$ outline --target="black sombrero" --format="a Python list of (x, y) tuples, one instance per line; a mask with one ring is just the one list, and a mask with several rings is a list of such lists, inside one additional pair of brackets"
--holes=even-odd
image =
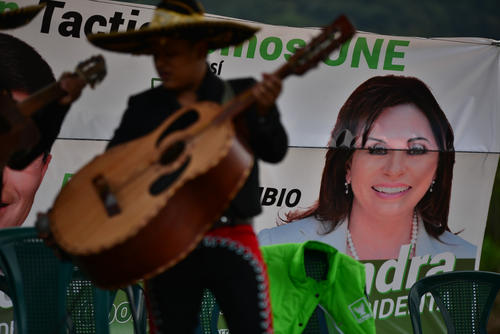
[(192, 40), (205, 40), (211, 50), (239, 44), (254, 35), (258, 28), (228, 20), (215, 19), (207, 18), (201, 5), (195, 0), (162, 0), (156, 9), (151, 23), (147, 26), (138, 30), (118, 32), (90, 34), (86, 37), (93, 44), (104, 49), (119, 52), (137, 54), (152, 54), (154, 45), (161, 45), (161, 38), (165, 37)]
[(18, 28), (28, 23), (44, 8), (46, 4), (42, 3), (44, 4), (23, 7), (18, 9), (3, 11), (0, 15), (0, 28), (1, 30)]

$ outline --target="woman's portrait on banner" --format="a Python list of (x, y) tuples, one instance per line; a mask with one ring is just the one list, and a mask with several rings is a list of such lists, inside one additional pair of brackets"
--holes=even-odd
[(286, 213), (281, 226), (260, 231), (259, 240), (262, 245), (313, 240), (323, 241), (358, 260), (380, 260), (397, 258), (402, 245), (410, 245), (410, 256), (434, 255), (450, 251), (457, 258), (476, 258), (476, 247), (459, 236), (461, 231), (450, 231), (448, 219), (455, 158), (453, 129), (437, 101), (425, 83), (414, 77), (388, 75), (372, 77), (357, 87), (342, 106), (331, 135), (321, 179), (318, 200), (311, 206), (303, 210), (292, 210)]

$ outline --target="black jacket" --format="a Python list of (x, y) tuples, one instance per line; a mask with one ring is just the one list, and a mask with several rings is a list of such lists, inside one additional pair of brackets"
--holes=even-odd
[[(242, 119), (247, 131), (246, 140), (254, 154), (255, 162), (250, 174), (244, 185), (231, 203), (225, 215), (237, 218), (248, 218), (258, 215), (261, 211), (259, 192), (259, 174), (257, 160), (260, 159), (267, 162), (278, 162), (282, 160), (286, 153), (288, 146), (288, 141), (286, 133), (280, 121), (278, 110), (275, 106), (266, 117), (259, 117), (255, 109), (251, 108), (245, 112)], [(138, 138), (151, 132), (177, 110), (181, 108), (174, 95), (164, 87), (160, 86), (135, 95), (129, 99), (127, 109), (124, 114), (120, 124), (107, 148)], [(220, 103), (224, 93), (224, 82), (208, 70), (197, 93), (199, 101), (211, 101)], [(256, 82), (253, 78), (230, 80), (229, 82), (235, 94), (239, 93), (250, 87)]]

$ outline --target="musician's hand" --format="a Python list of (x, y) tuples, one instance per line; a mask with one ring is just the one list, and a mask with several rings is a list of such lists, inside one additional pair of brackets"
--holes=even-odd
[(86, 83), (82, 78), (77, 75), (64, 72), (59, 80), (59, 84), (62, 89), (68, 93), (58, 101), (60, 105), (69, 105), (79, 98), (81, 94), (83, 88), (85, 87)]
[(275, 75), (264, 73), (263, 76), (263, 80), (254, 86), (252, 91), (256, 100), (257, 110), (260, 115), (266, 115), (270, 108), (274, 105), (277, 98), (281, 92), (282, 87), (282, 83), (280, 78)]

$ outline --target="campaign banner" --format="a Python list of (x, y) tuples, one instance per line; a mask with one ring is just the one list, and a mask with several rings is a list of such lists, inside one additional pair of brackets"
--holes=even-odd
[[(358, 31), (355, 36), (316, 67), (302, 76), (291, 76), (284, 81), (282, 93), (277, 102), (281, 117), (289, 138), (289, 150), (284, 161), (276, 165), (259, 162), (263, 213), (254, 219), (256, 233), (281, 225), (308, 227), (308, 220), (284, 224), (287, 213), (309, 209), (319, 197), (327, 152), (335, 148), (331, 136), (343, 105), (358, 87), (369, 79), (390, 75), (416, 78), (425, 84), (439, 105), (453, 133), (454, 163), (448, 164), (445, 170), (452, 177), (446, 185), (450, 191), (446, 233), (441, 234), (445, 243), (420, 228), (415, 241), (416, 251), (409, 249), (405, 240), (394, 255), (385, 259), (365, 260), (367, 290), (378, 332), (411, 332), (407, 297), (410, 286), (419, 278), (436, 273), (457, 270), (478, 269), (489, 204), (500, 153), (500, 98), (498, 94), (500, 74), (500, 49), (492, 40), (479, 38), (426, 38), (383, 35)], [(50, 151), (52, 156), (24, 226), (33, 226), (37, 213), (49, 211), (61, 188), (81, 168), (98, 155), (102, 154), (119, 123), (130, 96), (161, 84), (151, 57), (113, 53), (95, 47), (87, 41), (86, 34), (138, 29), (151, 20), (154, 8), (143, 1), (79, 0), (47, 1), (47, 6), (34, 20), (24, 27), (2, 32), (16, 37), (33, 47), (50, 66), (57, 78), (65, 71), (72, 71), (79, 62), (97, 54), (104, 55), (108, 75), (94, 89), (86, 88), (67, 114), (58, 138)], [(212, 51), (208, 57), (208, 65), (211, 71), (222, 78), (252, 77), (259, 79), (262, 72), (273, 72), (319, 32), (319, 28), (299, 28), (269, 25), (222, 17), (260, 27), (256, 35), (242, 45)], [(346, 234), (339, 236), (337, 230), (316, 236), (344, 252), (350, 252)], [(430, 299), (422, 310), (429, 326), (440, 326), (439, 313)], [(280, 227), (272, 233), (286, 235), (281, 242), (295, 242), (302, 227)], [(16, 1), (0, 1), (0, 11), (39, 3), (38, 1), (20, 0)], [(409, 188), (399, 183), (400, 190), (385, 186), (376, 188), (386, 196), (394, 196), (395, 191), (406, 192)], [(352, 185), (346, 186), (350, 196), (356, 196), (358, 187), (353, 175)], [(11, 326), (10, 320), (0, 324), (0, 333)], [(448, 247), (446, 240), (456, 242), (460, 247)], [(438, 177), (436, 191), (443, 187)], [(111, 319), (129, 319), (122, 314)], [(377, 129), (389, 129), (379, 122)], [(120, 302), (113, 310), (123, 309)], [(424, 187), (416, 181), (414, 188)], [(345, 196), (343, 189), (337, 197)], [(333, 20), (340, 13), (332, 13)], [(437, 146), (434, 153), (443, 150)], [(412, 135), (418, 131), (411, 127)], [(0, 308), (9, 304), (1, 302)], [(365, 175), (373, 169), (367, 168)], [(378, 115), (375, 122), (382, 120)]]

